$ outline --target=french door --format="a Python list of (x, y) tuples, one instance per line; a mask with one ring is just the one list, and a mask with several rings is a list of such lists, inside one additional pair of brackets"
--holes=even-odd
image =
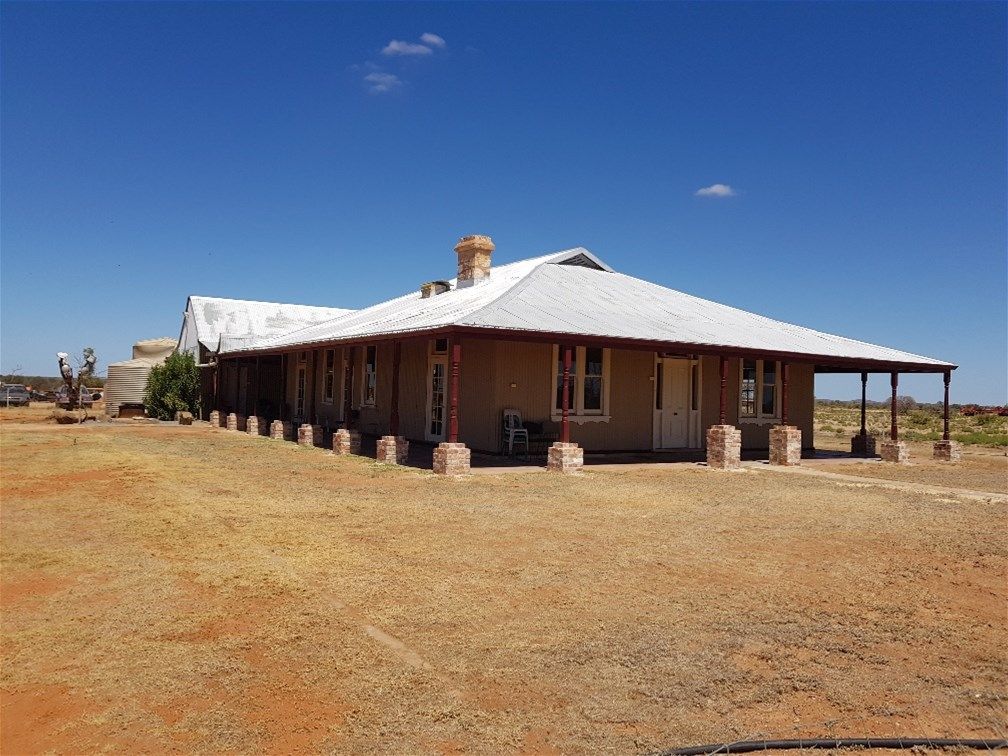
[(446, 358), (432, 356), (428, 362), (426, 423), (425, 434), (426, 440), (433, 442), (445, 441), (447, 420), (446, 407), (446, 395), (448, 366)]

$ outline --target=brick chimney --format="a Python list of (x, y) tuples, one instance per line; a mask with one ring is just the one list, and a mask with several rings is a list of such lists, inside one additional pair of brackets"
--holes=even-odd
[(496, 247), (489, 236), (475, 235), (462, 237), (454, 248), (458, 259), (458, 287), (461, 288), (472, 285), (490, 276), (491, 260), (491, 255)]

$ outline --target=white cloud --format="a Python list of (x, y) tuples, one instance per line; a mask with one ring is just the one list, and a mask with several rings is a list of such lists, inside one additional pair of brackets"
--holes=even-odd
[(722, 198), (735, 196), (736, 192), (731, 186), (726, 184), (717, 183), (699, 189), (695, 192), (695, 196), (706, 197), (715, 197)]
[(388, 56), (403, 56), (428, 55), (432, 53), (432, 49), (426, 45), (417, 43), (413, 43), (397, 40), (391, 40), (381, 51), (382, 54)]
[(421, 35), (420, 39), (424, 43), (432, 47), (443, 48), (446, 46), (445, 40), (437, 34), (429, 33), (429, 32)]
[(403, 82), (395, 74), (380, 72), (372, 72), (363, 77), (364, 82), (368, 85), (370, 93), (383, 93), (391, 91), (401, 86)]

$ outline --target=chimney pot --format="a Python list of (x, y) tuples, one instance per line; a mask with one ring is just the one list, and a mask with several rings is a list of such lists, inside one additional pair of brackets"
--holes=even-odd
[(458, 286), (462, 287), (471, 285), (490, 276), (491, 255), (496, 247), (489, 236), (479, 235), (469, 235), (461, 238), (454, 248), (458, 259)]

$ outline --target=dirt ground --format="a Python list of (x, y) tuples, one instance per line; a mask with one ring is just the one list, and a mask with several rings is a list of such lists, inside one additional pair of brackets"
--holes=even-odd
[(199, 426), (88, 424), (84, 427), (5, 423), (0, 430), (1, 604), (0, 749), (3, 753), (127, 751), (307, 751), (439, 753), (645, 752), (680, 745), (766, 737), (905, 735), (1003, 737), (1008, 729), (1008, 510), (1004, 502), (931, 495), (752, 470), (729, 474), (689, 465), (674, 469), (590, 472), (574, 479), (543, 473), (482, 475), (459, 481)]
[[(1008, 456), (1004, 449), (978, 446), (962, 446), (962, 459), (955, 463), (935, 461), (932, 456), (933, 444), (929, 442), (907, 442), (910, 458), (909, 463), (899, 465), (883, 463), (878, 460), (869, 460), (846, 463), (841, 467), (831, 460), (804, 460), (802, 466), (854, 475), (890, 480), (923, 483), (932, 485), (1008, 494)], [(845, 441), (824, 436), (816, 436), (816, 448), (850, 452), (849, 440)]]

